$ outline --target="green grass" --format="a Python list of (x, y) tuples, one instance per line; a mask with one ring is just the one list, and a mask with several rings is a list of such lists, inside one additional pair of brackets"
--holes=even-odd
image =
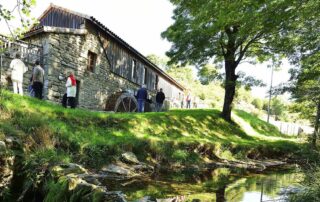
[(235, 110), (235, 113), (245, 121), (251, 125), (251, 127), (259, 133), (262, 134), (269, 136), (283, 136), (277, 128), (273, 125), (269, 124), (253, 115), (241, 110)]
[(204, 162), (208, 158), (212, 160), (219, 158), (230, 159), (252, 157), (281, 157), (299, 152), (301, 145), (295, 141), (281, 135), (276, 128), (242, 111), (235, 111), (238, 116), (260, 134), (259, 136), (252, 135), (238, 125), (229, 123), (220, 118), (220, 112), (216, 110), (180, 110), (158, 113), (108, 113), (94, 112), (82, 109), (65, 109), (57, 105), (27, 97), (22, 97), (3, 91), (0, 101), (0, 138), (6, 136), (14, 136), (22, 139), (28, 147), (30, 153), (38, 153), (34, 151), (46, 149), (58, 151), (54, 154), (61, 156), (54, 159), (64, 159), (68, 161), (79, 162), (91, 167), (96, 168), (114, 160), (123, 152), (128, 151), (134, 152), (140, 160), (154, 162), (168, 163), (172, 162), (184, 164)]

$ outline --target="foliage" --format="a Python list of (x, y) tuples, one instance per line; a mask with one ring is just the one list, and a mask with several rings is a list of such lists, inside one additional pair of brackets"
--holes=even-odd
[(273, 99), (272, 97), (271, 104), (271, 114), (274, 115), (276, 120), (278, 120), (278, 117), (282, 115), (286, 109), (285, 110), (285, 105), (282, 100), (281, 100), (278, 98), (274, 97)]
[(244, 87), (239, 86), (238, 88), (237, 86), (235, 97), (236, 95), (236, 100), (239, 104), (242, 101), (247, 103), (251, 103), (251, 102), (253, 98), (252, 98), (250, 90), (248, 90)]
[[(273, 55), (273, 53), (288, 52), (287, 47), (288, 39), (286, 37), (287, 33), (295, 32), (299, 21), (304, 19), (305, 16), (300, 16), (304, 11), (304, 4), (317, 1), (293, 1), (289, 0), (281, 1), (276, 0), (264, 1), (251, 0), (247, 1), (203, 0), (192, 0), (188, 1), (180, 0), (170, 0), (176, 7), (173, 18), (175, 21), (161, 36), (174, 43), (167, 54), (171, 59), (171, 63), (175, 63), (180, 62), (184, 64), (203, 64), (214, 57), (217, 60), (225, 62), (225, 71), (226, 75), (225, 84), (226, 94), (224, 102), (224, 106), (222, 114), (225, 119), (231, 121), (231, 106), (235, 93), (236, 82), (239, 76), (235, 74), (235, 70), (240, 62), (249, 57), (257, 58), (260, 61), (265, 61)], [(304, 13), (310, 17), (314, 13)], [(285, 37), (287, 40), (282, 40)]]
[(206, 85), (207, 85), (211, 82), (215, 80), (220, 77), (217, 67), (214, 66), (210, 64), (206, 64), (199, 69), (198, 74), (201, 84)]
[(305, 188), (299, 192), (295, 194), (290, 197), (290, 202), (310, 201), (315, 201), (313, 202), (320, 201), (320, 168), (317, 166), (315, 165), (305, 171), (305, 174), (306, 176), (303, 182), (303, 184)]
[(167, 64), (169, 60), (169, 58), (167, 57), (161, 57), (154, 54), (151, 54), (146, 56), (148, 60), (149, 60), (156, 65), (161, 68), (161, 69), (166, 71), (167, 70), (171, 67)]
[(320, 72), (319, 59), (320, 53), (318, 52), (311, 55), (306, 56), (301, 58), (300, 66), (298, 66), (294, 69), (291, 69), (291, 78), (290, 83), (283, 89), (290, 91), (292, 94), (292, 96), (298, 104), (296, 105), (295, 110), (303, 110), (299, 112), (304, 115), (301, 116), (309, 119), (313, 124), (315, 131), (313, 136), (312, 141), (313, 146), (315, 146), (317, 138), (317, 133), (319, 133), (320, 103), (320, 86), (319, 80)]
[(255, 98), (252, 102), (252, 103), (257, 109), (262, 110), (263, 106), (263, 101), (261, 99), (257, 98)]
[[(13, 9), (7, 8), (5, 8), (0, 2), (0, 21), (3, 20), (5, 21), (10, 32), (11, 36), (13, 39), (17, 39), (21, 37), (23, 33), (29, 29), (32, 24), (36, 23), (36, 19), (31, 17), (31, 11), (32, 7), (36, 5), (36, 0), (17, 0), (15, 5)], [(14, 30), (11, 29), (10, 22), (11, 21), (18, 18), (21, 23), (21, 26)]]

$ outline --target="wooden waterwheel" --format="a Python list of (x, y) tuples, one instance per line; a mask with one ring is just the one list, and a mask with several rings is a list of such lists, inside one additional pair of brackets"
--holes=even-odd
[(136, 112), (138, 107), (138, 104), (136, 98), (131, 94), (127, 92), (117, 92), (109, 97), (106, 104), (106, 111), (123, 112)]

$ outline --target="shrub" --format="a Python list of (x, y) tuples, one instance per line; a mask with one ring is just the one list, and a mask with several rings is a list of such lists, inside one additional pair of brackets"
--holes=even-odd
[(263, 107), (263, 101), (261, 99), (257, 98), (255, 98), (252, 102), (251, 104), (255, 106), (256, 108), (261, 110)]

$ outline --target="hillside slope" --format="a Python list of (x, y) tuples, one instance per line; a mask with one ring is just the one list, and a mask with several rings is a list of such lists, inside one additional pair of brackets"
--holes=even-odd
[[(10, 136), (19, 138), (28, 146), (29, 152), (43, 152), (47, 150), (70, 161), (80, 161), (90, 167), (101, 166), (123, 152), (131, 151), (144, 161), (173, 162), (201, 162), (205, 160), (245, 158), (250, 157), (283, 157), (298, 151), (299, 147), (295, 139), (291, 139), (283, 136), (272, 126), (254, 117), (250, 117), (251, 122), (246, 122), (242, 119), (246, 124), (250, 124), (254, 118), (259, 125), (259, 135), (248, 135), (240, 126), (230, 124), (219, 117), (219, 110), (181, 110), (158, 113), (148, 113), (114, 114), (88, 111), (81, 109), (72, 110), (63, 108), (59, 106), (27, 97), (19, 97), (4, 91), (0, 103), (1, 118), (0, 127), (0, 140)], [(238, 119), (246, 112), (240, 112)]]
[[(0, 201), (15, 201), (20, 200), (31, 201), (126, 201), (121, 194), (115, 192), (109, 193), (105, 186), (99, 186), (102, 178), (110, 178), (112, 182), (116, 178), (148, 177), (163, 170), (173, 170), (185, 168), (200, 169), (218, 166), (249, 166), (245, 168), (259, 169), (261, 162), (268, 158), (283, 160), (292, 159), (303, 156), (306, 146), (295, 139), (283, 136), (272, 126), (243, 111), (235, 111), (235, 122), (239, 124), (230, 124), (219, 117), (220, 112), (216, 110), (179, 110), (160, 113), (112, 113), (94, 112), (82, 109), (65, 109), (60, 106), (28, 97), (22, 97), (3, 91), (0, 95)], [(124, 160), (123, 154), (129, 155), (130, 161)]]

